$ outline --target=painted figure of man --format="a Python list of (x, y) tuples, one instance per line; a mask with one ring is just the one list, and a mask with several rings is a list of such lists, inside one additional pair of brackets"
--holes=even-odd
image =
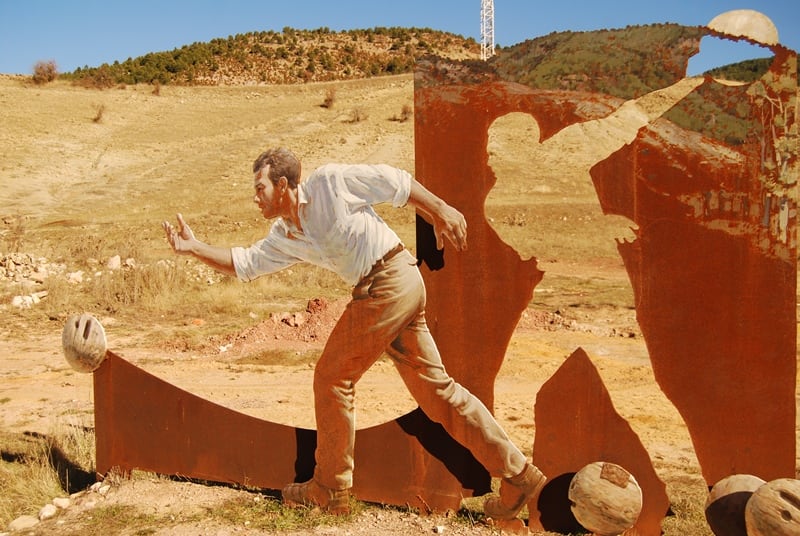
[(314, 505), (332, 513), (348, 513), (354, 466), (354, 395), (356, 382), (386, 350), (413, 397), (428, 417), (439, 423), (494, 476), (502, 478), (499, 496), (488, 497), (483, 508), (488, 517), (511, 520), (543, 488), (545, 477), (512, 442), (482, 402), (448, 375), (425, 321), (425, 285), (413, 255), (405, 249), (396, 233), (377, 215), (372, 205), (390, 201), (397, 208), (411, 203), (433, 226), (440, 250), (446, 238), (458, 252), (466, 248), (467, 230), (465, 216), (421, 185), (408, 172), (386, 165), (324, 165), (301, 182), (301, 163), (290, 150), (280, 148), (264, 151), (253, 163), (255, 201), (265, 219), (275, 219), (267, 236), (249, 247), (218, 247), (199, 241), (179, 213), (176, 227), (165, 221), (162, 226), (175, 253), (191, 255), (219, 271), (247, 282), (303, 261), (332, 270), (353, 286), (352, 298), (332, 332), (315, 368), (313, 385), (317, 431), (316, 467), (311, 481), (288, 484), (283, 490), (283, 500), (288, 504)]

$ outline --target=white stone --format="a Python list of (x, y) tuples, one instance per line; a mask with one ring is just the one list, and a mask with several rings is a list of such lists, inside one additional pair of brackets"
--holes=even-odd
[(40, 509), (38, 516), (39, 520), (42, 521), (53, 518), (57, 514), (58, 508), (53, 504), (47, 504)]
[(33, 516), (27, 515), (23, 515), (13, 520), (8, 526), (9, 532), (14, 532), (29, 529), (35, 526), (39, 523), (39, 519)]
[(52, 504), (56, 506), (58, 508), (64, 509), (68, 508), (71, 504), (71, 502), (70, 498), (64, 497), (58, 497), (53, 499)]
[(30, 276), (32, 280), (36, 282), (41, 283), (49, 276), (49, 272), (47, 270), (44, 266), (38, 266), (35, 270)]
[(118, 254), (108, 259), (106, 266), (109, 270), (117, 270), (121, 268), (121, 258)]

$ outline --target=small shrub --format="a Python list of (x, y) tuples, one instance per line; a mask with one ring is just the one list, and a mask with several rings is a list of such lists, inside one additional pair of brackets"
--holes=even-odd
[(336, 94), (336, 88), (329, 88), (326, 92), (324, 101), (321, 107), (330, 109), (333, 108), (335, 100)]
[(410, 119), (413, 115), (413, 110), (411, 106), (407, 104), (403, 105), (403, 106), (399, 115), (395, 115), (390, 118), (390, 120), (400, 122), (404, 122)]
[(23, 216), (18, 215), (13, 217), (7, 217), (3, 219), (3, 223), (8, 227), (0, 236), (3, 236), (4, 240), (5, 248), (8, 252), (20, 252), (22, 249), (26, 232), (26, 222), (27, 218)]
[(152, 94), (156, 96), (160, 96), (160, 89), (161, 85), (159, 81), (155, 80), (153, 83), (153, 89)]
[(97, 106), (95, 115), (92, 119), (94, 123), (100, 123), (103, 117), (104, 112), (105, 110), (105, 106), (101, 104)]
[(39, 61), (34, 65), (32, 79), (35, 84), (39, 85), (51, 82), (57, 78), (58, 74), (56, 63), (53, 59), (48, 61)]
[(362, 108), (356, 107), (350, 111), (350, 119), (347, 121), (350, 123), (358, 123), (367, 119), (367, 115)]

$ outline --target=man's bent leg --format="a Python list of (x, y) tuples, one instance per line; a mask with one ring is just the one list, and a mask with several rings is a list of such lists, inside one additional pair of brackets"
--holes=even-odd
[(478, 460), (493, 476), (510, 477), (518, 474), (525, 468), (526, 458), (513, 443), (483, 403), (475, 396), (451, 377), (446, 371), (437, 348), (424, 320), (421, 316), (404, 330), (392, 343), (389, 351), (407, 387), (424, 412), (433, 420), (442, 424), (451, 436), (471, 451)]
[(402, 332), (392, 344), (390, 352), (404, 381), (424, 412), (433, 420), (442, 424), (450, 435), (469, 450), (492, 475), (502, 477), (500, 496), (487, 499), (484, 509), (487, 516), (497, 519), (510, 519), (516, 517), (523, 506), (540, 492), (545, 482), (545, 477), (536, 467), (529, 463), (481, 401), (447, 374), (436, 346), (425, 322), (424, 315), (420, 314), (419, 318)]

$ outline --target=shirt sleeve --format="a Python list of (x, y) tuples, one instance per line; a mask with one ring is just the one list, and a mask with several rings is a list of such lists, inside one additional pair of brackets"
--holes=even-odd
[(277, 220), (273, 225), (267, 237), (248, 247), (231, 247), (231, 254), (237, 278), (242, 281), (249, 282), (263, 275), (273, 273), (297, 263), (301, 260), (287, 252), (282, 246), (285, 237)]
[(390, 201), (394, 207), (401, 207), (407, 204), (411, 190), (411, 175), (407, 171), (384, 164), (371, 165), (367, 164), (345, 165), (339, 170), (349, 193), (361, 199), (367, 204), (372, 205)]

